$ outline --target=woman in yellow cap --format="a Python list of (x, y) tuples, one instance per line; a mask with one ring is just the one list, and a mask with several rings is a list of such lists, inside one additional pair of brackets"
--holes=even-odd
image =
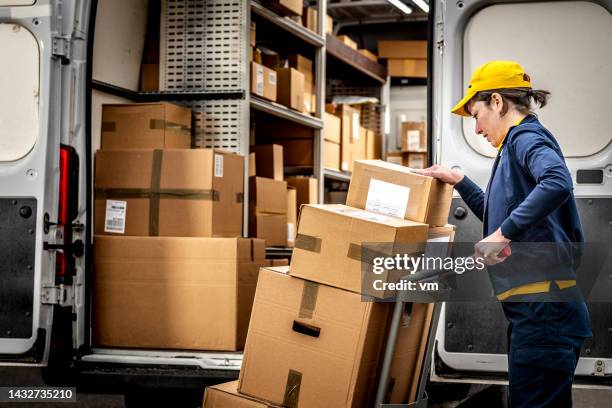
[(497, 274), (494, 269), (501, 267), (509, 252), (509, 242), (548, 243), (561, 246), (583, 242), (583, 232), (573, 193), (573, 183), (559, 145), (553, 135), (541, 124), (532, 110), (533, 104), (545, 107), (550, 92), (532, 89), (530, 78), (518, 63), (511, 61), (491, 61), (478, 68), (473, 74), (464, 98), (452, 109), (452, 113), (476, 119), (476, 133), (486, 138), (498, 151), (485, 193), (471, 180), (457, 171), (438, 165), (415, 172), (437, 178), (454, 186), (470, 209), (483, 223), (483, 240), (476, 245), (476, 255), (483, 257), (489, 267), (489, 277), (508, 321), (508, 339), (509, 407), (571, 407), (571, 388), (581, 346), (585, 338), (591, 336), (586, 305), (583, 301), (551, 302), (541, 296), (576, 291), (575, 264), (558, 262), (552, 277), (535, 267), (521, 273)]

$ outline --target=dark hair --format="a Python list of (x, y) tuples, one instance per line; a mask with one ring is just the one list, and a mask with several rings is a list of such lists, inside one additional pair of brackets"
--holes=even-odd
[[(551, 92), (544, 90), (534, 90), (530, 88), (504, 88), (482, 91), (477, 92), (470, 101), (485, 101), (489, 107), (491, 100), (492, 93), (497, 93), (501, 96), (504, 103), (501, 113), (501, 117), (507, 113), (509, 106), (509, 102), (523, 115), (534, 114), (532, 107), (532, 102), (540, 107), (540, 108), (546, 106)], [(470, 113), (468, 108), (469, 102), (465, 106), (465, 110)]]

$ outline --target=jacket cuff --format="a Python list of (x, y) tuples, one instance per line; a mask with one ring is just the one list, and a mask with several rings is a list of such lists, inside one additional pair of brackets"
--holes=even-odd
[(462, 180), (454, 186), (455, 190), (463, 197), (464, 197), (473, 191), (479, 189), (479, 187), (470, 179), (466, 176), (464, 176)]
[(518, 235), (522, 232), (522, 229), (514, 223), (510, 217), (507, 217), (501, 225), (500, 228), (501, 232), (506, 239), (515, 240)]

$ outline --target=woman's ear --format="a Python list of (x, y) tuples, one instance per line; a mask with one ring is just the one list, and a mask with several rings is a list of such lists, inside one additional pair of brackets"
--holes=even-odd
[(500, 94), (495, 92), (491, 96), (491, 107), (496, 111), (500, 113), (503, 107), (504, 101), (501, 95)]

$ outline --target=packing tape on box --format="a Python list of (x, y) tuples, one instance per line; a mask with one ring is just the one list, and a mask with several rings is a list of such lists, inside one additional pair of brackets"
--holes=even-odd
[(259, 206), (255, 206), (254, 208), (255, 212), (255, 215), (267, 215), (272, 214), (285, 215), (287, 212), (286, 207), (282, 208), (271, 208)]
[(301, 249), (313, 252), (319, 253), (321, 250), (321, 239), (317, 237), (312, 236), (298, 233), (295, 239), (295, 248)]
[(287, 381), (284, 394), (282, 407), (291, 408), (297, 408), (299, 401), (299, 394), (301, 385), (302, 373), (298, 371), (290, 369), (288, 374)]
[(149, 236), (159, 236), (159, 207), (160, 199), (159, 194), (161, 179), (161, 173), (163, 154), (162, 150), (156, 149), (153, 153), (152, 167), (150, 188), (152, 194), (149, 200)]
[(319, 285), (317, 283), (309, 281), (304, 281), (301, 298), (299, 313), (299, 318), (307, 318), (312, 319), (316, 305), (318, 293), (318, 289)]

